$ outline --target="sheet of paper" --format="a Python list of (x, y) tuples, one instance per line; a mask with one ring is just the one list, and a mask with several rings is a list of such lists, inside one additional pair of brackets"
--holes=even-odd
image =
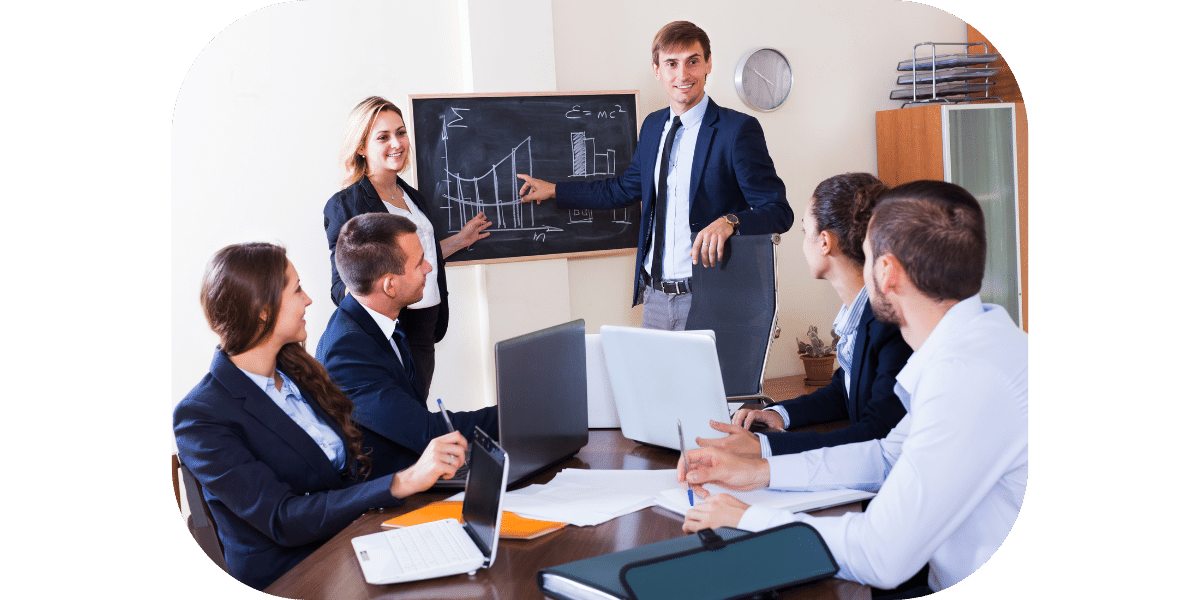
[[(711, 484), (702, 486), (712, 494), (727, 493), (748, 504), (755, 505), (763, 505), (788, 510), (792, 512), (806, 512), (874, 497), (874, 493), (848, 489), (801, 492), (764, 489), (748, 491), (733, 491)], [(686, 513), (691, 507), (688, 502), (686, 487), (679, 486), (666, 489), (658, 493), (655, 498), (656, 503), (665, 508), (681, 515)], [(696, 497), (697, 503), (703, 501)]]
[[(528, 518), (566, 522), (578, 526), (589, 526), (599, 524), (616, 517), (655, 505), (655, 491), (675, 484), (675, 470), (606, 470), (564, 469), (547, 484), (536, 484), (506, 493), (503, 502), (503, 509)], [(461, 492), (449, 499), (461, 499)]]

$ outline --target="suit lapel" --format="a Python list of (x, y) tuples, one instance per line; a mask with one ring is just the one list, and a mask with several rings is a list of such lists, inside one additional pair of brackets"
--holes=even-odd
[(656, 171), (663, 141), (662, 136), (666, 121), (670, 115), (670, 109), (666, 108), (648, 119), (647, 133), (653, 132), (654, 134), (648, 142), (648, 151), (643, 153), (641, 169), (642, 173), (643, 200), (644, 204), (643, 215), (644, 220), (654, 200), (657, 182)]
[[(296, 451), (324, 480), (339, 481), (341, 477), (325, 454), (308, 433), (295, 422), (242, 372), (229, 359), (224, 353), (218, 350), (211, 369), (212, 374), (230, 393), (235, 400), (241, 400), (245, 411)], [(315, 412), (328, 423), (328, 417), (309, 399)], [(340, 432), (340, 428), (333, 426), (334, 430)]]
[(864, 306), (855, 337), (855, 341), (852, 358), (850, 389), (847, 390), (852, 422), (857, 422), (858, 417), (857, 413), (858, 407), (857, 398), (860, 386), (863, 382), (862, 375), (865, 365), (865, 355), (870, 335), (870, 324), (875, 320), (869, 301)]
[(340, 304), (338, 309), (345, 312), (348, 317), (352, 320), (384, 351), (395, 360), (396, 365), (400, 366), (400, 361), (391, 346), (389, 338), (385, 336), (376, 322), (361, 304), (351, 294), (347, 294)]
[(355, 184), (361, 187), (362, 191), (360, 196), (363, 200), (364, 205), (360, 207), (358, 214), (363, 214), (368, 212), (375, 213), (384, 213), (388, 212), (386, 207), (368, 178), (364, 176)]
[(698, 131), (691, 171), (689, 190), (689, 201), (694, 207), (694, 202), (712, 143), (715, 131), (715, 125), (718, 120), (718, 108), (714, 101), (710, 98), (701, 126)]

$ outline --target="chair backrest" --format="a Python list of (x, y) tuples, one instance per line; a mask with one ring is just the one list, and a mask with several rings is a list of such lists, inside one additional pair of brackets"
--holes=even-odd
[(211, 560), (224, 570), (229, 571), (223, 555), (223, 550), (209, 506), (204, 499), (202, 489), (199, 483), (187, 467), (180, 460), (179, 465), (179, 472), (182, 485), (191, 512), (187, 520), (187, 526), (194, 538), (202, 549)]
[(716, 334), (716, 344), (726, 395), (731, 399), (763, 398), (763, 382), (768, 355), (775, 335), (777, 315), (777, 287), (776, 248), (779, 241), (779, 234), (733, 236), (727, 241), (722, 262), (713, 267), (694, 266), (691, 284), (694, 294), (686, 326), (688, 330), (713, 330)]

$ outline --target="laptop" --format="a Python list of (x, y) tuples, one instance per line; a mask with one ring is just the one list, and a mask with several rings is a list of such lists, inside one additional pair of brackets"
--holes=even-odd
[(505, 484), (509, 469), (509, 460), (506, 452), (477, 426), (470, 456), (471, 466), (463, 501), (463, 525), (453, 518), (356, 537), (350, 541), (367, 583), (386, 584), (421, 580), (464, 573), (474, 574), (480, 568), (487, 568), (496, 562)]
[(588, 428), (614, 428), (619, 427), (619, 421), (612, 389), (604, 359), (601, 334), (585, 334), (588, 408)]
[[(499, 429), (499, 444), (508, 452), (510, 463), (507, 484), (514, 485), (576, 454), (588, 441), (588, 394), (584, 321), (579, 319), (502, 341), (495, 344), (497, 406)], [(433, 487), (437, 490), (462, 489), (465, 480), (461, 472), (453, 478), (440, 481)]]
[(711, 428), (709, 421), (730, 423), (730, 406), (726, 397), (713, 332), (709, 330), (683, 331), (666, 331), (605, 325), (600, 328), (601, 341), (622, 433), (626, 438), (646, 444), (679, 450), (679, 423), (683, 428), (686, 449), (696, 449), (695, 437), (716, 438), (726, 435)]

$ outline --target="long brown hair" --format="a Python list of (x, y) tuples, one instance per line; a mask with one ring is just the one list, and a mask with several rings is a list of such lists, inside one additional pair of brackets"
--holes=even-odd
[[(201, 303), (210, 327), (220, 338), (220, 348), (230, 356), (239, 355), (265, 342), (275, 327), (286, 282), (288, 260), (284, 248), (268, 243), (246, 243), (227, 246), (218, 251), (209, 262), (201, 288)], [(345, 435), (347, 442), (346, 454), (358, 463), (358, 475), (365, 477), (372, 463), (362, 448), (363, 436), (350, 418), (355, 405), (333, 382), (322, 365), (306, 351), (298, 341), (283, 345), (276, 358), (277, 365), (332, 418)]]

